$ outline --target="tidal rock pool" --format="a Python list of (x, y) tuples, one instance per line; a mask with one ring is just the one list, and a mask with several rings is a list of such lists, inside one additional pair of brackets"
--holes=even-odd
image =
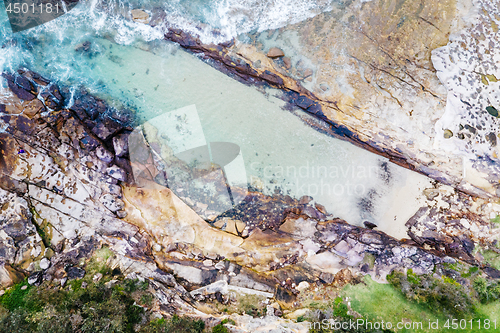
[[(305, 122), (318, 122), (301, 111), (287, 111), (280, 91), (269, 88), (247, 86), (218, 71), (205, 62), (162, 39), (161, 30), (121, 17), (114, 17), (94, 12), (96, 3), (83, 2), (68, 14), (55, 21), (28, 31), (12, 35), (8, 30), (7, 17), (2, 13), (3, 43), (6, 47), (1, 50), (4, 70), (25, 66), (72, 87), (68, 94), (73, 94), (81, 89), (87, 89), (118, 106), (133, 109), (139, 128), (147, 127), (156, 132), (158, 138), (177, 153), (218, 142), (230, 143), (238, 147), (237, 159), (224, 168), (226, 180), (241, 188), (260, 191), (268, 195), (279, 193), (298, 199), (308, 195), (317, 203), (324, 206), (329, 214), (360, 226), (366, 221), (376, 224), (379, 229), (397, 238), (407, 237), (405, 223), (426, 200), (421, 191), (432, 186), (430, 179), (395, 165), (383, 158), (316, 130)], [(74, 100), (69, 97), (68, 107)]]

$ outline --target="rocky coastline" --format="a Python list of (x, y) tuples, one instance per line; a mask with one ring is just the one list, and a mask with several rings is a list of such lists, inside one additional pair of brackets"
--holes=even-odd
[[(0, 194), (1, 286), (6, 289), (26, 278), (29, 284), (68, 291), (68, 281), (83, 281), (86, 275), (90, 283), (98, 283), (100, 276), (90, 268), (96, 254), (106, 249), (111, 252), (105, 262), (114, 272), (106, 283), (121, 279), (138, 279), (148, 282), (149, 289), (157, 301), (145, 310), (159, 316), (186, 315), (203, 319), (210, 328), (225, 321), (233, 332), (267, 332), (273, 329), (287, 329), (292, 332), (308, 332), (308, 323), (296, 320), (299, 316), (315, 312), (308, 304), (310, 295), (339, 290), (347, 284), (359, 284), (366, 275), (372, 280), (385, 283), (394, 269), (429, 275), (435, 274), (456, 277), (457, 271), (446, 267), (460, 264), (467, 268), (474, 267), (488, 280), (500, 278), (500, 271), (480, 253), (495, 249), (499, 229), (485, 217), (496, 209), (486, 200), (436, 185), (436, 189), (428, 193), (429, 202), (407, 223), (410, 239), (397, 240), (379, 231), (350, 225), (325, 211), (323, 207), (307, 196), (298, 200), (283, 196), (270, 197), (256, 193), (236, 210), (209, 223), (166, 187), (159, 186), (164, 182), (156, 177), (152, 186), (142, 187), (135, 182), (128, 150), (127, 137), (133, 131), (134, 117), (131, 112), (110, 107), (104, 101), (84, 92), (73, 97), (72, 104), (65, 89), (25, 68), (15, 73), (3, 73), (8, 89), (1, 102), (0, 165)], [(243, 302), (240, 297), (256, 297), (256, 308), (242, 315)], [(234, 310), (229, 313), (222, 310), (232, 305)], [(463, 285), (471, 285), (466, 278), (462, 280)]]
[[(448, 1), (441, 3), (426, 2), (420, 7), (414, 4), (397, 5), (371, 1), (370, 3), (339, 5), (331, 12), (318, 15), (313, 19), (272, 31), (249, 34), (221, 45), (203, 44), (199, 38), (173, 28), (167, 28), (165, 39), (177, 43), (185, 49), (196, 54), (218, 69), (237, 79), (250, 84), (267, 84), (285, 91), (284, 97), (293, 107), (297, 107), (328, 124), (326, 132), (389, 159), (397, 164), (423, 174), (471, 195), (487, 198), (497, 198), (497, 171), (494, 163), (496, 142), (491, 141), (495, 136), (477, 128), (462, 121), (460, 125), (452, 124), (457, 136), (448, 128), (436, 128), (446, 121), (446, 104), (447, 94), (444, 81), (448, 76), (442, 73), (440, 54), (456, 44), (453, 38), (460, 31), (463, 36), (474, 33), (489, 39), (495, 28), (495, 21), (484, 31), (477, 27), (492, 20), (480, 8), (491, 8), (484, 2)], [(485, 110), (477, 110), (475, 105), (481, 101), (471, 100), (469, 109), (461, 113), (473, 113), (468, 121), (476, 124), (474, 113), (493, 129), (494, 117), (482, 116)], [(474, 157), (461, 146), (474, 147), (474, 139), (483, 147), (483, 142), (491, 142), (489, 148), (485, 148)], [(496, 80), (486, 82), (477, 74), (478, 80), (484, 84), (476, 86), (478, 93), (486, 92)], [(159, 13), (152, 11), (150, 25), (155, 26), (164, 24)], [(300, 46), (290, 47), (285, 45), (297, 43), (290, 35), (298, 36)], [(479, 48), (468, 56), (482, 59)], [(451, 56), (461, 60), (458, 49), (453, 48)], [(334, 51), (329, 49), (329, 45), (338, 45)], [(390, 119), (402, 118), (393, 124)], [(495, 72), (497, 67), (491, 67), (489, 72)], [(278, 49), (283, 45), (288, 52)], [(470, 133), (463, 128), (471, 128)]]

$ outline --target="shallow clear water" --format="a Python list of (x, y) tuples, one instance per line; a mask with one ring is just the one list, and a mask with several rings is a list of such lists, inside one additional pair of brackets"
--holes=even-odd
[[(296, 115), (282, 109), (283, 101), (276, 97), (281, 93), (271, 88), (263, 92), (239, 83), (214, 69), (196, 57), (163, 40), (161, 29), (132, 22), (122, 17), (112, 17), (100, 11), (94, 2), (81, 3), (70, 13), (47, 24), (13, 36), (10, 32), (2, 10), (0, 18), (4, 48), (0, 49), (0, 64), (5, 71), (25, 66), (76, 90), (80, 85), (111, 101), (118, 101), (135, 109), (142, 120), (149, 121), (160, 129), (162, 125), (153, 119), (163, 114), (191, 105), (195, 106), (206, 142), (232, 142), (240, 147), (248, 183), (270, 195), (277, 189), (297, 198), (307, 194), (326, 207), (329, 212), (353, 224), (361, 224), (366, 220), (378, 224), (380, 229), (396, 237), (406, 237), (404, 223), (416, 211), (423, 200), (421, 191), (430, 185), (429, 179), (392, 164), (385, 159), (344, 142), (322, 134), (307, 125)], [(221, 2), (203, 3), (200, 17), (194, 18), (196, 2), (186, 2), (178, 9), (187, 13), (182, 19), (211, 21)], [(85, 41), (91, 41), (90, 52), (79, 52), (74, 50)], [(219, 13), (219, 23), (234, 20), (233, 16)], [(112, 3), (123, 11), (134, 4)], [(241, 0), (230, 2), (236, 9), (239, 3), (252, 4)], [(252, 29), (257, 29), (252, 20), (247, 18)], [(167, 5), (177, 6), (179, 2), (172, 2)], [(291, 13), (284, 22), (294, 18)], [(284, 0), (275, 2), (287, 6)]]

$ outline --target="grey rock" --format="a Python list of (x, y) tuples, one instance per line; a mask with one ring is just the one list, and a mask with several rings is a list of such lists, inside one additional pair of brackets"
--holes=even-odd
[(109, 163), (113, 161), (114, 157), (112, 153), (103, 147), (101, 146), (100, 146), (96, 148), (96, 155), (98, 158), (104, 162)]
[(77, 267), (71, 266), (66, 269), (68, 279), (80, 279), (84, 277), (85, 275), (85, 270), (82, 269)]
[(121, 219), (125, 218), (127, 216), (127, 212), (124, 210), (120, 210), (116, 212), (117, 217)]
[(456, 260), (454, 258), (447, 256), (443, 258), (443, 262), (450, 264), (455, 264), (456, 262)]
[(116, 156), (121, 157), (125, 156), (128, 152), (128, 135), (124, 134), (121, 134), (114, 137), (113, 138), (113, 145), (115, 152)]
[(119, 211), (123, 209), (125, 205), (123, 201), (110, 194), (106, 194), (101, 197), (101, 201), (105, 207), (111, 211), (111, 212), (115, 212)]
[(127, 176), (126, 172), (122, 169), (115, 165), (106, 169), (106, 173), (113, 178), (117, 180), (125, 182), (127, 180)]
[(28, 277), (28, 283), (31, 285), (39, 285), (42, 281), (43, 272), (42, 271), (38, 271), (33, 273)]
[(323, 282), (327, 284), (331, 284), (334, 280), (334, 275), (330, 273), (324, 272), (322, 272), (319, 276), (319, 277)]
[(96, 283), (98, 283), (101, 279), (103, 277), (102, 273), (96, 273), (93, 278), (93, 282)]
[(49, 268), (51, 263), (50, 264), (50, 260), (46, 258), (43, 258), (40, 262), (40, 268), (44, 270), (48, 269)]
[(225, 269), (225, 267), (224, 262), (221, 261), (217, 263), (217, 265), (216, 263), (214, 267), (219, 270), (221, 270)]

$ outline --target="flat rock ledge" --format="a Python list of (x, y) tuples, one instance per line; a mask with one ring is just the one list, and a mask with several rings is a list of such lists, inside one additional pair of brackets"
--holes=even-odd
[[(395, 0), (388, 1), (376, 0), (368, 2), (334, 5), (334, 10), (277, 30), (245, 35), (244, 42), (237, 40), (218, 45), (203, 44), (197, 37), (175, 29), (168, 29), (165, 38), (206, 59), (215, 59), (215, 67), (249, 84), (265, 83), (287, 92), (287, 100), (294, 106), (302, 109), (326, 122), (332, 134), (386, 157), (398, 164), (424, 174), (469, 194), (484, 197), (498, 197), (500, 174), (497, 161), (499, 154), (497, 146), (499, 101), (496, 93), (500, 75), (495, 64), (499, 10), (498, 2), (461, 0), (433, 1), (400, 4)], [(289, 36), (298, 36), (297, 43)], [(155, 21), (154, 25), (165, 23)]]

